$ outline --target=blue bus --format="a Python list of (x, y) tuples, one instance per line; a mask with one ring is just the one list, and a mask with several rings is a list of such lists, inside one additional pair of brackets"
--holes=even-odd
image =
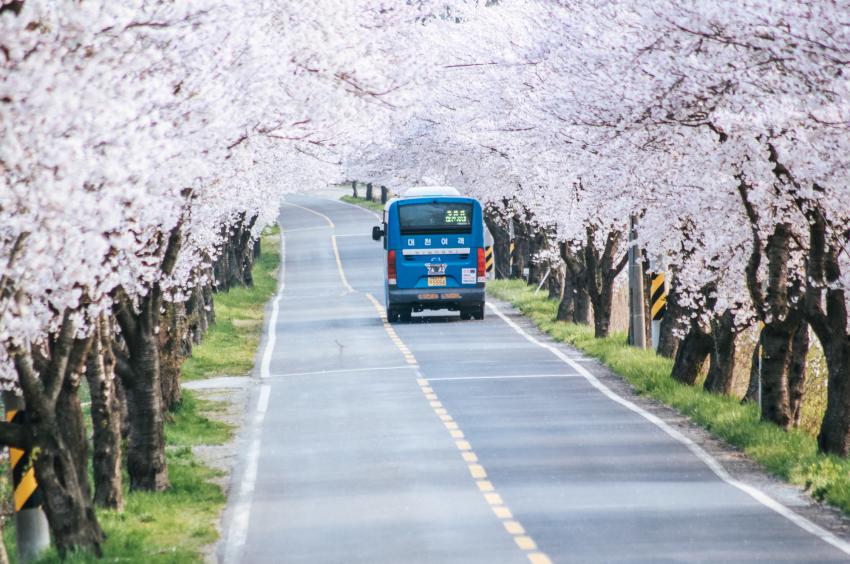
[(382, 239), (386, 250), (385, 293), (387, 315), (389, 322), (410, 321), (413, 312), (441, 309), (459, 311), (461, 319), (483, 319), (484, 311), (486, 274), (483, 216), (480, 203), (473, 198), (463, 197), (455, 188), (441, 187), (418, 187), (409, 189), (399, 198), (389, 201), (385, 206), (382, 226), (373, 227), (372, 238), (377, 241)]

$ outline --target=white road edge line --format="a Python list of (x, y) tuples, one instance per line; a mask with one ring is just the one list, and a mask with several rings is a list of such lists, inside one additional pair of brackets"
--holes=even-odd
[(332, 201), (351, 207), (358, 209), (373, 216), (380, 221), (383, 217), (378, 213), (364, 207), (360, 206), (338, 199), (334, 200), (333, 198), (322, 198)]
[(745, 493), (755, 500), (788, 520), (800, 528), (850, 556), (850, 543), (793, 511), (757, 488), (734, 479), (719, 462), (701, 447), (665, 422), (661, 419), (615, 393), (584, 368), (552, 345), (540, 341), (530, 335), (506, 316), (494, 305), (487, 303), (486, 305), (509, 326), (529, 341), (547, 350), (573, 368), (593, 386), (610, 399), (641, 416), (684, 445), (696, 456), (719, 478), (729, 485)]
[(281, 232), (281, 242), (280, 279), (278, 285), (278, 291), (272, 305), (272, 311), (269, 322), (268, 329), (268, 335), (261, 363), (261, 371), (260, 375), (262, 379), (268, 378), (270, 373), (270, 366), (271, 358), (276, 342), (276, 328), (279, 312), (280, 302), (283, 295), (285, 284), (284, 278), (285, 244), (285, 238)]
[(260, 394), (257, 405), (257, 412), (260, 414), (264, 414), (267, 412), (270, 398), (270, 386), (263, 384), (261, 388)]
[(414, 366), (406, 365), (402, 365), (398, 366), (365, 368), (330, 370), (308, 372), (277, 374), (272, 377), (277, 378), (295, 376), (302, 376), (321, 375), (343, 373), (359, 372), (378, 371), (389, 370), (408, 369), (415, 368)]
[(337, 243), (337, 239), (335, 234), (331, 237), (333, 249), (335, 255), (336, 261), (338, 268), (340, 277), (344, 287), (346, 288), (348, 292), (352, 293), (357, 292), (350, 285), (348, 281), (343, 268), (339, 251)]
[(281, 206), (286, 206), (298, 208), (320, 217), (326, 221), (329, 227), (335, 228), (335, 226), (331, 219), (327, 216), (309, 208), (296, 204), (288, 202), (282, 202)]
[[(347, 279), (343, 268), (335, 234), (331, 234), (331, 240), (339, 275), (343, 285), (349, 293), (355, 293), (356, 291), (350, 285)], [(331, 228), (335, 230), (336, 227), (332, 220), (326, 215), (306, 207), (296, 204), (286, 202), (282, 202), (281, 206), (288, 206), (298, 208), (323, 218)]]
[(532, 374), (528, 375), (504, 375), (482, 376), (456, 377), (434, 378), (425, 378), (428, 382), (449, 381), (482, 380), (498, 379), (502, 380), (507, 379), (552, 378), (574, 378), (581, 377), (577, 374)]
[[(245, 470), (239, 488), (228, 531), (223, 562), (227, 564), (236, 564), (246, 543), (252, 502), (257, 474), (261, 443), (262, 423), (268, 408), (270, 396), (270, 386), (264, 383), (260, 389), (257, 407), (251, 422), (251, 437), (246, 456)], [(276, 327), (279, 310), (279, 304), (284, 291), (285, 283), (285, 237), (281, 231), (280, 275), (277, 294), (273, 302), (268, 328), (268, 335), (261, 362), (260, 379), (268, 379), (270, 363), (276, 340)]]
[(329, 226), (319, 226), (321, 227), (298, 228), (286, 230), (282, 230), (282, 233), (287, 234), (291, 233), (308, 232), (329, 229)]

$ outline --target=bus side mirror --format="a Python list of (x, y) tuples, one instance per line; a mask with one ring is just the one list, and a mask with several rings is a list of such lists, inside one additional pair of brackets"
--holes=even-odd
[(375, 241), (379, 241), (384, 234), (384, 232), (381, 228), (380, 226), (374, 226), (372, 229), (372, 239)]

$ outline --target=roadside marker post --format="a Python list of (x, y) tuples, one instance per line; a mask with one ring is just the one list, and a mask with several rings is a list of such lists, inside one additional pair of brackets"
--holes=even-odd
[(494, 262), (493, 247), (489, 246), (485, 248), (485, 262), (487, 277), (491, 279), (494, 267)]
[(485, 274), (487, 279), (495, 279), (494, 258), (494, 239), (488, 227), (485, 224), (484, 231), (485, 264)]
[(650, 275), (651, 282), (650, 293), (651, 324), (653, 349), (657, 351), (660, 340), (660, 328), (662, 320), (667, 308), (667, 289), (665, 272), (655, 272), (655, 265), (653, 265), (653, 269)]
[[(50, 545), (49, 525), (42, 507), (43, 499), (36, 480), (32, 452), (9, 447), (10, 466), (12, 470), (16, 532), (16, 543), (19, 562), (28, 562), (36, 560)], [(22, 423), (27, 420), (23, 399), (11, 392), (4, 392), (3, 397), (5, 408), (6, 421), (10, 423)]]

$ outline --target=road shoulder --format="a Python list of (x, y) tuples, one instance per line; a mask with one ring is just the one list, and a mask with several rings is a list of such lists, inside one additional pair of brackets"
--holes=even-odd
[(763, 467), (738, 449), (713, 435), (709, 431), (693, 422), (675, 409), (649, 397), (639, 394), (631, 384), (598, 361), (574, 347), (556, 340), (541, 330), (527, 317), (509, 303), (488, 295), (488, 301), (494, 305), (507, 317), (529, 335), (575, 359), (598, 380), (616, 394), (658, 418), (696, 444), (723, 466), (733, 479), (759, 490), (794, 512), (842, 539), (850, 543), (850, 519), (837, 509), (814, 499), (801, 488), (783, 481), (765, 471)]

